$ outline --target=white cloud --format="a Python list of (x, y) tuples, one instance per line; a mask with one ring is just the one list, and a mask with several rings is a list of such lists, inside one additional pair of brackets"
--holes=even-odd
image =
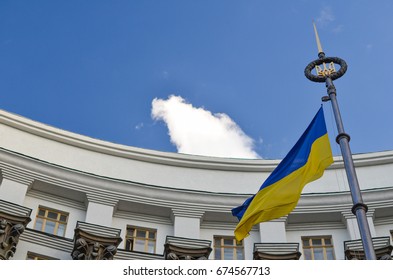
[(185, 101), (182, 97), (172, 95), (166, 100), (155, 98), (152, 102), (152, 118), (155, 120), (161, 120), (166, 123), (171, 142), (176, 146), (179, 153), (234, 158), (261, 158), (254, 150), (254, 140), (245, 134), (237, 124), (227, 115), (223, 113), (214, 114), (202, 108), (197, 108)]
[(317, 25), (322, 26), (324, 26), (331, 22), (333, 22), (335, 19), (335, 17), (333, 13), (331, 8), (329, 7), (324, 7), (320, 12), (320, 14), (316, 20)]

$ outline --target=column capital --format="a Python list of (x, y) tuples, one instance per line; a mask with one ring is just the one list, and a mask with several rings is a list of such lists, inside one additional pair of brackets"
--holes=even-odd
[(254, 243), (254, 248), (253, 259), (256, 260), (299, 260), (301, 254), (299, 250), (299, 243), (293, 243), (283, 242), (277, 243)]
[(117, 253), (117, 246), (121, 243), (122, 239), (120, 236), (121, 229), (110, 228), (98, 225), (81, 222), (78, 222), (75, 229), (74, 240), (74, 247), (71, 255), (74, 260), (112, 260), (114, 255)]
[(207, 260), (212, 250), (211, 245), (211, 241), (209, 240), (194, 239), (171, 236), (167, 236), (166, 241), (164, 247), (164, 256), (166, 260)]
[(0, 259), (7, 260), (13, 257), (16, 251), (20, 236), (24, 231), (27, 225), (31, 220), (30, 216), (31, 212), (31, 209), (15, 204), (6, 201), (0, 200)]

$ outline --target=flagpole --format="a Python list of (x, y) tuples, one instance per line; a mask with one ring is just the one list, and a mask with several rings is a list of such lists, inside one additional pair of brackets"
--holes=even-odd
[[(349, 144), (350, 136), (345, 132), (338, 104), (336, 89), (332, 81), (344, 75), (347, 69), (347, 65), (345, 61), (337, 57), (325, 57), (325, 53), (323, 52), (315, 24), (313, 22), (318, 49), (318, 55), (319, 59), (309, 63), (305, 69), (305, 74), (308, 79), (314, 82), (324, 82), (326, 86), (328, 95), (322, 98), (322, 102), (331, 101), (333, 111), (338, 131), (336, 141), (340, 146), (353, 203), (352, 212), (356, 217), (360, 233), (366, 260), (376, 260), (376, 257), (374, 249), (370, 230), (366, 215), (368, 208), (366, 204), (363, 201), (352, 157), (351, 149)], [(336, 64), (340, 65), (340, 69), (336, 72), (335, 65)], [(314, 75), (311, 71), (315, 68), (317, 75)]]

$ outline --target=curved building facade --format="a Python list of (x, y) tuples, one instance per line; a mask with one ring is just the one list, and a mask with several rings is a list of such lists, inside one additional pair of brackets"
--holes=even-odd
[[(363, 257), (356, 217), (351, 213), (352, 201), (347, 182), (342, 160), (337, 156), (333, 165), (326, 170), (322, 178), (306, 186), (297, 207), (288, 216), (255, 226), (243, 242), (236, 242), (233, 235), (237, 222), (229, 211), (259, 189), (261, 184), (278, 164), (278, 160), (251, 160), (215, 158), (154, 151), (110, 143), (58, 129), (0, 110), (0, 241), (3, 245), (0, 251), (0, 259), (225, 259), (358, 259)], [(354, 160), (364, 200), (369, 207), (367, 215), (378, 258), (390, 259), (393, 224), (393, 151), (355, 155)]]

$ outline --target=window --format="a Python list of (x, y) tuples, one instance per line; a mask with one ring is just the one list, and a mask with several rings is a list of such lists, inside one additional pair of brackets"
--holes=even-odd
[(244, 250), (243, 241), (238, 241), (232, 236), (215, 236), (214, 239), (214, 256), (216, 260), (243, 260), (244, 258)]
[(54, 258), (43, 255), (31, 252), (27, 252), (27, 255), (26, 260), (57, 260)]
[(126, 242), (125, 249), (131, 251), (136, 251), (150, 253), (155, 253), (156, 249), (156, 239), (157, 231), (156, 229), (142, 228), (131, 226), (127, 226)]
[(64, 236), (66, 228), (68, 217), (68, 213), (40, 206), (36, 218), (34, 229), (42, 231), (48, 233), (60, 236)]
[(335, 258), (332, 240), (331, 236), (318, 236), (314, 237), (302, 237), (303, 251), (305, 260), (334, 260)]

